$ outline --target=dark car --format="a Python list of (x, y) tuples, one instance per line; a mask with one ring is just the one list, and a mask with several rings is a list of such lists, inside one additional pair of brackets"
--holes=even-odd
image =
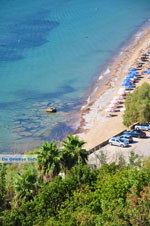
[(118, 137), (123, 138), (124, 138), (128, 140), (130, 142), (128, 143), (133, 143), (133, 137), (129, 134), (123, 134)]
[[(117, 138), (122, 141), (125, 142), (129, 143), (129, 139), (122, 136), (117, 136), (114, 138)], [(132, 137), (132, 139), (133, 139), (133, 138)]]
[(146, 137), (146, 133), (142, 131), (138, 130), (133, 130), (129, 131), (125, 131), (123, 134), (129, 134), (133, 137), (144, 138)]
[(144, 124), (139, 124), (135, 125), (134, 129), (139, 130), (146, 130), (146, 131), (150, 130), (150, 124), (148, 123), (142, 123)]

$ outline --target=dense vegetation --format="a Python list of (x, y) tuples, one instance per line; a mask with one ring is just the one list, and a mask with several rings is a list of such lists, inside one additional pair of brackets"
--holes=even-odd
[(129, 93), (127, 96), (125, 103), (126, 110), (124, 114), (124, 124), (127, 126), (129, 126), (137, 122), (142, 123), (149, 122), (150, 120), (150, 85), (147, 83), (143, 83), (140, 87), (136, 88), (134, 92), (133, 93)]
[[(94, 226), (115, 226), (122, 225), (127, 226), (136, 225), (150, 225), (150, 217), (149, 213), (150, 209), (150, 159), (143, 160), (138, 156), (131, 152), (128, 165), (121, 156), (118, 163), (107, 164), (105, 160), (106, 158), (104, 154), (100, 154), (101, 169), (93, 168), (92, 170), (87, 164), (87, 151), (81, 147), (85, 142), (79, 141), (77, 137), (68, 136), (68, 139), (59, 146), (53, 142), (44, 142), (43, 146), (33, 152), (38, 154), (38, 163), (27, 165), (1, 165), (0, 178), (0, 225), (5, 226), (54, 226), (75, 226), (80, 225), (85, 226), (89, 225)], [(65, 173), (61, 177), (59, 173)]]

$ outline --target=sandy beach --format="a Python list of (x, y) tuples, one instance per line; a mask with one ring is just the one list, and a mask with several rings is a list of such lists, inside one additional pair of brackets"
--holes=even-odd
[[(137, 62), (140, 62), (140, 58), (142, 54), (147, 53), (148, 49), (150, 49), (150, 28), (146, 27), (141, 31), (136, 33), (131, 39), (128, 46), (124, 46), (121, 50), (121, 52), (116, 55), (113, 61), (109, 65), (103, 74), (104, 80), (104, 87), (99, 89), (103, 84), (101, 81), (102, 75), (100, 74), (93, 88), (93, 90), (90, 94), (90, 98), (88, 98), (86, 105), (82, 106), (81, 110), (82, 112), (82, 116), (80, 126), (76, 132), (78, 136), (86, 142), (85, 147), (88, 150), (92, 148), (127, 128), (123, 125), (122, 112), (119, 110), (113, 114), (115, 116), (108, 118), (106, 115), (105, 109), (110, 103), (114, 96), (118, 95), (119, 88), (121, 88), (121, 84), (128, 73), (128, 69), (135, 68)], [(150, 82), (146, 74), (141, 76), (142, 77), (138, 83), (136, 83), (136, 87), (140, 86), (144, 82)], [(142, 68), (139, 72), (140, 74), (142, 70), (146, 70), (149, 65), (150, 67), (150, 55), (149, 60), (143, 64)], [(120, 107), (123, 107), (123, 100)]]

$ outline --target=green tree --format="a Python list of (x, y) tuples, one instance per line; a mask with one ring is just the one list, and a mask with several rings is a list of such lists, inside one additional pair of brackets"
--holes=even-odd
[(39, 169), (41, 172), (42, 178), (44, 174), (48, 180), (52, 180), (52, 178), (58, 175), (61, 169), (60, 160), (60, 153), (58, 148), (57, 147), (57, 143), (52, 141), (50, 143), (46, 141), (45, 140), (42, 147), (40, 147), (38, 154), (38, 163)]
[(32, 168), (27, 169), (29, 170), (25, 170), (25, 172), (23, 172), (23, 174), (18, 173), (18, 175), (15, 179), (14, 183), (15, 195), (15, 199), (17, 203), (17, 204), (21, 205), (20, 204), (27, 201), (33, 200), (34, 195), (36, 194), (39, 187), (39, 177), (37, 173), (36, 169)]
[(1, 169), (0, 174), (0, 212), (1, 212), (5, 205), (6, 193), (6, 166), (5, 164), (1, 164), (0, 167), (0, 171)]
[[(73, 191), (76, 190), (77, 185), (77, 181), (72, 179), (71, 177), (63, 179), (61, 177), (57, 176), (58, 177), (55, 177), (51, 183), (44, 183), (39, 191), (37, 196), (35, 198), (35, 205), (34, 210), (32, 208), (32, 213), (33, 211), (35, 212), (34, 216), (35, 218), (34, 222), (35, 221), (34, 225), (45, 225), (43, 221), (48, 219), (46, 218), (50, 218), (56, 216), (62, 204), (66, 199), (67, 197), (72, 196)], [(29, 209), (25, 210), (28, 211), (28, 210)]]
[(133, 151), (131, 151), (129, 157), (129, 161), (128, 166), (131, 167), (141, 167), (142, 162), (141, 159), (141, 155), (140, 157), (137, 153), (136, 155)]
[(86, 143), (83, 141), (79, 141), (79, 140), (78, 136), (74, 136), (68, 135), (67, 138), (67, 140), (62, 142), (63, 149), (60, 149), (61, 157), (61, 161), (62, 167), (65, 171), (65, 175), (66, 174), (66, 170), (70, 170), (74, 165), (79, 164), (86, 164), (88, 156), (88, 152), (84, 149), (81, 147)]
[(127, 95), (127, 97), (125, 103), (126, 110), (124, 114), (123, 121), (126, 126), (129, 126), (136, 122), (142, 123), (149, 122), (150, 120), (150, 85), (147, 83), (143, 83), (141, 87), (136, 88), (134, 92)]

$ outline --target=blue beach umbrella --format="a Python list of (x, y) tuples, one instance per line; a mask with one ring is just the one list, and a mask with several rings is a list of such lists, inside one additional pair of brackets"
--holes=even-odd
[(128, 78), (130, 78), (130, 79), (135, 77), (135, 75), (129, 75)]
[(133, 72), (128, 75), (132, 75), (136, 76), (140, 73), (139, 72), (135, 73), (137, 72)]
[(126, 89), (132, 89), (136, 87), (132, 85), (128, 85), (127, 87), (126, 85)]
[(136, 75), (138, 75), (140, 73), (136, 71), (137, 72), (132, 72)]
[(126, 77), (126, 79), (130, 80), (134, 77), (133, 76), (130, 76)]
[(132, 74), (128, 76), (132, 76), (132, 78), (138, 76), (134, 74)]
[(130, 69), (127, 71), (132, 71), (130, 72), (135, 71), (136, 71), (136, 69)]
[(122, 81), (125, 83), (130, 83), (131, 82), (130, 78), (126, 78)]
[(129, 83), (125, 83), (121, 84), (121, 86), (129, 86), (131, 84)]
[(137, 74), (138, 76), (139, 72), (128, 72), (129, 75), (131, 75), (131, 74), (136, 76)]
[(146, 74), (150, 74), (150, 71), (147, 71)]
[(127, 76), (124, 80), (130, 81), (131, 79), (128, 77)]

